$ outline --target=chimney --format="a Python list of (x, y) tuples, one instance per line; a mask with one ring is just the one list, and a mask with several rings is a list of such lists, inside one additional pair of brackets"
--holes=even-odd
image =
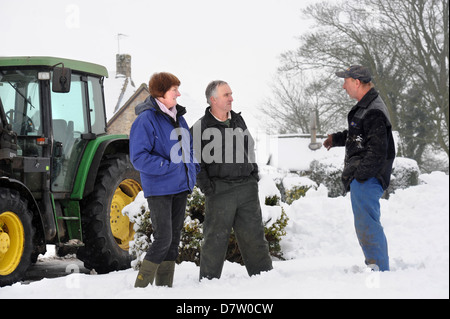
[(116, 78), (121, 77), (131, 77), (131, 55), (127, 54), (116, 54)]

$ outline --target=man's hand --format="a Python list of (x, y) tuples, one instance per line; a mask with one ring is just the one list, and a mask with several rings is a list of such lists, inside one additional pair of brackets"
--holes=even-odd
[(334, 146), (331, 144), (333, 144), (332, 139), (333, 139), (331, 134), (329, 134), (327, 138), (323, 143), (323, 146), (328, 150)]

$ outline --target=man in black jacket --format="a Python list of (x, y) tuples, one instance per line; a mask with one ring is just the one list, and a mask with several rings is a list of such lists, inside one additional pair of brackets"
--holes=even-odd
[(330, 135), (324, 142), (324, 146), (328, 149), (337, 146), (346, 146), (346, 152), (342, 180), (345, 192), (350, 191), (357, 236), (365, 256), (366, 265), (376, 265), (376, 269), (383, 271), (389, 271), (389, 262), (387, 241), (380, 220), (380, 205), (379, 201), (384, 191), (389, 185), (393, 162), (395, 157), (395, 149), (392, 134), (392, 128), (386, 106), (372, 84), (370, 72), (366, 67), (355, 65), (344, 71), (335, 73), (339, 77), (345, 79), (343, 87), (351, 98), (359, 101), (348, 114), (348, 130)]
[(231, 89), (225, 81), (213, 81), (208, 86), (206, 90), (207, 101), (210, 105), (201, 119), (197, 121), (191, 129), (194, 141), (194, 151), (202, 169), (197, 177), (197, 184), (205, 195), (205, 219), (203, 225), (204, 240), (201, 251), (200, 262), (200, 279), (220, 278), (228, 246), (229, 239), (232, 229), (234, 230), (243, 259), (249, 276), (273, 269), (267, 242), (265, 238), (258, 192), (258, 167), (255, 161), (254, 142), (240, 113), (232, 111), (233, 98)]

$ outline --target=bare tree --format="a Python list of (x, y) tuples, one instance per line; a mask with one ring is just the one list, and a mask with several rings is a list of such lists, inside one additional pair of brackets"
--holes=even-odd
[(265, 100), (263, 104), (262, 110), (270, 120), (269, 122), (272, 130), (275, 133), (309, 133), (309, 108), (304, 99), (304, 91), (301, 86), (289, 79), (277, 77), (272, 88), (272, 97)]
[(385, 36), (385, 42), (390, 51), (396, 50), (406, 53), (399, 57), (399, 64), (411, 75), (410, 82), (411, 87), (421, 88), (422, 102), (426, 112), (432, 121), (432, 126), (428, 128), (435, 131), (435, 141), (449, 156), (449, 4), (448, 0), (394, 0), (390, 1), (376, 0), (368, 0), (372, 5), (377, 7), (380, 12), (382, 32), (390, 35), (391, 42)]
[(310, 134), (310, 121), (311, 113), (315, 112), (318, 133), (323, 133), (330, 132), (341, 126), (345, 123), (346, 114), (348, 110), (348, 104), (345, 103), (346, 98), (341, 92), (339, 101), (330, 98), (332, 96), (331, 92), (336, 92), (340, 83), (328, 78), (312, 80), (307, 81), (300, 76), (294, 77), (284, 77), (280, 75), (276, 78), (272, 88), (272, 97), (266, 99), (263, 103), (261, 110), (270, 120), (266, 122), (273, 133), (299, 133)]

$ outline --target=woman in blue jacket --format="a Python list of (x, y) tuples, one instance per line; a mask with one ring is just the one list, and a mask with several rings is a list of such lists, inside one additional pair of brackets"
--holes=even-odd
[(142, 263), (136, 280), (135, 287), (145, 287), (154, 281), (157, 286), (172, 286), (176, 259), (178, 255), (178, 248), (185, 215), (187, 196), (192, 190), (196, 182), (196, 176), (200, 168), (193, 155), (193, 145), (188, 126), (183, 116), (186, 112), (185, 108), (177, 104), (177, 99), (180, 95), (179, 90), (180, 82), (178, 78), (170, 73), (163, 72), (154, 74), (151, 78), (149, 84), (150, 95), (143, 103), (138, 105), (135, 110), (138, 116), (132, 126), (130, 133), (130, 155), (133, 165), (140, 173), (143, 190), (149, 206), (154, 240), (148, 251)]

